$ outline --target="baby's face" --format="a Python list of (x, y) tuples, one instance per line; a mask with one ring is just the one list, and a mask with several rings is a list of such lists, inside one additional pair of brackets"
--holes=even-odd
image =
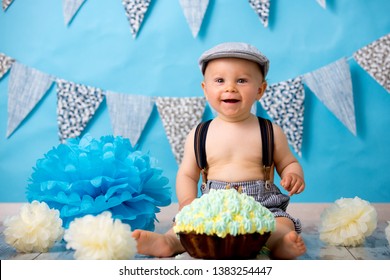
[(226, 117), (233, 120), (240, 120), (249, 116), (252, 105), (255, 101), (260, 99), (266, 87), (262, 74), (258, 65), (254, 62), (248, 60), (236, 58), (219, 58), (209, 62), (205, 71), (202, 87), (206, 97), (211, 106), (222, 116)]

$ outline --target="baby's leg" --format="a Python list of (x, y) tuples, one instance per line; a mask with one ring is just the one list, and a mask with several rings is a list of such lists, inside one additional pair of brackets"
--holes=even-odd
[(180, 241), (175, 234), (171, 228), (167, 233), (163, 234), (148, 231), (140, 230), (135, 230), (132, 234), (133, 238), (137, 241), (137, 250), (139, 254), (147, 255), (157, 257), (170, 257), (185, 251), (180, 242)]
[(276, 217), (276, 229), (271, 235), (266, 245), (271, 251), (271, 256), (276, 259), (293, 259), (299, 256), (304, 254), (306, 251), (306, 247), (304, 242), (302, 238), (295, 230), (294, 224), (290, 219), (283, 217)]

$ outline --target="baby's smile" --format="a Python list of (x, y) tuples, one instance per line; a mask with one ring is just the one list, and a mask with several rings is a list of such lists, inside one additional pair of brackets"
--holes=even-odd
[(222, 102), (229, 103), (236, 103), (240, 101), (237, 99), (224, 99), (226, 100), (222, 100)]

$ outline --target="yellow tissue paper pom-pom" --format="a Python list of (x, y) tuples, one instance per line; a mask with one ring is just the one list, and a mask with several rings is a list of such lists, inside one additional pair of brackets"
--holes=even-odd
[(5, 231), (4, 229), (5, 241), (6, 243), (12, 246), (19, 252), (25, 253), (38, 252), (46, 252), (53, 246), (55, 242), (61, 240), (64, 232), (62, 225), (62, 221), (59, 217), (59, 210), (50, 209), (45, 202), (32, 201), (30, 204), (26, 204), (21, 207), (19, 214), (8, 218), (4, 221)]
[(386, 237), (390, 245), (390, 221), (388, 221), (388, 224), (386, 228), (385, 227), (385, 231)]
[(357, 246), (362, 244), (367, 236), (370, 236), (377, 227), (377, 213), (374, 207), (367, 201), (363, 200), (358, 197), (353, 198), (342, 198), (335, 201), (335, 203), (323, 211), (321, 215), (320, 236), (321, 240), (331, 245), (342, 246)]
[(132, 233), (129, 225), (123, 223), (118, 219), (113, 219), (110, 212), (106, 211), (97, 216), (87, 215), (81, 218), (77, 218), (71, 222), (69, 228), (65, 232), (64, 238), (67, 243), (66, 248), (75, 250), (74, 259), (85, 260), (109, 260), (130, 259), (134, 257), (136, 252), (136, 242), (131, 235)]

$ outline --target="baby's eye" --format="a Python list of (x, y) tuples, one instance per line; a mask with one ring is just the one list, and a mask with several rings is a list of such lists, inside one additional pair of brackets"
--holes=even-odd
[(248, 81), (245, 79), (239, 79), (238, 78), (237, 83), (245, 83)]
[(219, 83), (223, 83), (224, 81), (225, 80), (221, 78), (217, 78), (216, 77), (215, 82)]

